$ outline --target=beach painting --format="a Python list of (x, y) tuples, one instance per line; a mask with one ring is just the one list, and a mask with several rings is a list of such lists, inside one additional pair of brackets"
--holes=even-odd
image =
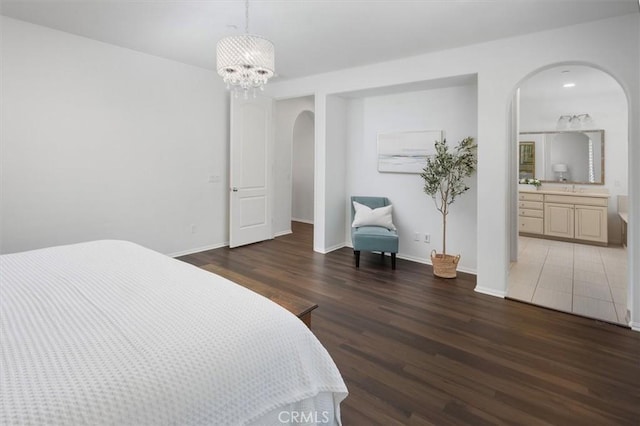
[(435, 154), (435, 141), (441, 141), (443, 132), (439, 131), (428, 130), (426, 131), (411, 131), (387, 133), (382, 133), (378, 134), (378, 171), (390, 173), (408, 173), (421, 174), (426, 163), (427, 157)]

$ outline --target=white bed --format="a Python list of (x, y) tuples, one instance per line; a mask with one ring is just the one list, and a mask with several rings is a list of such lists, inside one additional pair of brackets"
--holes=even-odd
[(269, 300), (219, 276), (128, 242), (120, 241), (96, 241), (0, 256), (1, 363), (0, 368), (0, 424), (193, 424), (226, 425), (340, 424), (339, 404), (347, 396), (347, 389), (333, 361), (314, 335), (298, 318)]

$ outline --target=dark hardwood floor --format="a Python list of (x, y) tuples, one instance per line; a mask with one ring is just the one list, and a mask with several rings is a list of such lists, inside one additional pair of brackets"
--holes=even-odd
[(474, 292), (475, 276), (461, 274), (454, 281), (432, 277), (430, 266), (398, 259), (397, 269), (392, 271), (389, 257), (382, 266), (379, 255), (362, 253), (360, 269), (355, 269), (351, 249), (346, 248), (324, 255), (312, 252), (312, 226), (294, 222), (294, 234), (235, 249), (223, 248), (185, 256), (180, 259), (198, 266), (210, 264), (233, 272), (234, 276), (257, 280), (316, 303), (320, 306), (314, 311), (312, 329), (334, 359), (343, 376), (350, 393), (342, 405), (343, 425), (495, 424), (499, 423), (585, 425), (640, 424), (640, 334), (625, 328), (510, 300), (496, 298)]

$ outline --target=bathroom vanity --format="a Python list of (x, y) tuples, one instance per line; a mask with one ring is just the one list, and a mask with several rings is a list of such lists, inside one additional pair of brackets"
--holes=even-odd
[(519, 234), (523, 235), (542, 238), (560, 239), (568, 241), (585, 242), (602, 245), (608, 245), (607, 209), (610, 195), (606, 193), (582, 192), (551, 190), (521, 190), (518, 195)]

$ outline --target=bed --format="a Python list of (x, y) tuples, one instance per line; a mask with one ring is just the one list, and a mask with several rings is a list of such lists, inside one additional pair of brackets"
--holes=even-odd
[(310, 330), (296, 317), (271, 301), (222, 277), (126, 241), (95, 241), (0, 256), (1, 363), (0, 368), (0, 424), (193, 424), (228, 425), (340, 424), (340, 403), (347, 395), (347, 389), (331, 357)]

